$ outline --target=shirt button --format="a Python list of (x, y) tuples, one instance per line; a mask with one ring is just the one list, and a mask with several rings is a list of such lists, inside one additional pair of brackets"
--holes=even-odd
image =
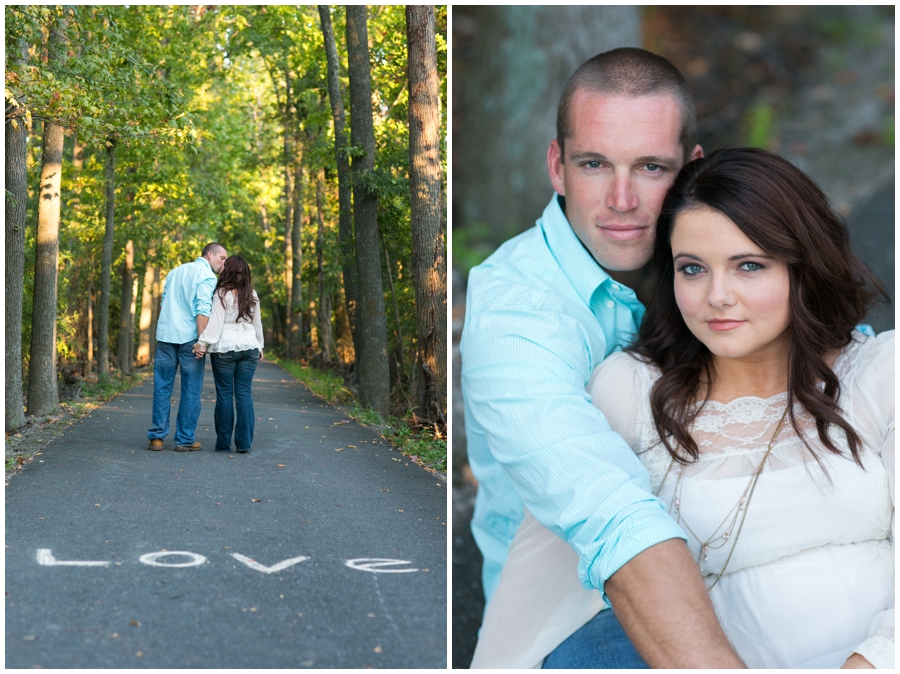
[(606, 303), (607, 307), (612, 308), (614, 308), (615, 304), (612, 300), (608, 300)]
[(620, 290), (620, 286), (616, 284), (611, 285), (612, 289), (616, 291)]

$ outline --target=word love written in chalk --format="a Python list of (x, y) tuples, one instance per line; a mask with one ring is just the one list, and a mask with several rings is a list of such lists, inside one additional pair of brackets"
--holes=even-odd
[[(145, 554), (138, 558), (141, 563), (151, 566), (169, 568), (180, 568), (200, 566), (208, 562), (206, 556), (186, 551), (164, 551)], [(405, 560), (382, 558), (358, 558), (344, 561), (344, 565), (351, 569), (373, 573), (408, 573), (418, 571), (418, 568), (395, 568), (411, 563)], [(231, 557), (253, 570), (269, 574), (279, 572), (311, 558), (304, 556), (299, 556), (284, 560), (270, 566), (264, 565), (253, 559), (237, 553), (232, 553)], [(36, 557), (39, 565), (46, 566), (106, 567), (110, 565), (110, 561), (93, 561), (59, 560), (53, 556), (51, 549), (38, 549)], [(171, 557), (189, 558), (188, 560), (170, 561)]]

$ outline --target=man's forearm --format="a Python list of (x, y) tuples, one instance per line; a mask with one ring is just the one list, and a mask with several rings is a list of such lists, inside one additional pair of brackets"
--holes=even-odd
[(696, 565), (683, 541), (679, 539), (671, 539), (650, 547), (630, 560), (608, 579), (604, 587), (618, 619), (642, 658), (653, 668), (745, 668), (731, 647), (717, 620), (708, 593)]
[(209, 317), (201, 314), (196, 315), (196, 322), (198, 330), (198, 339), (205, 329), (209, 321)]

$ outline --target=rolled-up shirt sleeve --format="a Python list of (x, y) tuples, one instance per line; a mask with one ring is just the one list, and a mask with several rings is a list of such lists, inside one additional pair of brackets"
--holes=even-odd
[(198, 315), (210, 316), (212, 308), (212, 295), (216, 285), (216, 277), (202, 280), (198, 285), (195, 297), (192, 304), (192, 311), (194, 318)]
[(602, 413), (593, 406), (585, 388), (593, 365), (590, 338), (581, 324), (566, 313), (534, 310), (519, 306), (506, 309), (494, 305), (487, 311), (468, 314), (462, 376), (468, 408), (483, 428), (490, 451), (503, 468), (520, 498), (539, 522), (569, 543), (579, 556), (578, 574), (583, 587), (603, 591), (606, 580), (637, 554), (662, 541), (686, 536), (666, 512), (665, 505), (650, 493), (650, 475), (621, 437), (612, 431)]

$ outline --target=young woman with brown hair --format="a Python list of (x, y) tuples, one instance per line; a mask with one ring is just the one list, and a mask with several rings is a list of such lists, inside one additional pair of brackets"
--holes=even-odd
[[(884, 287), (851, 251), (847, 229), (830, 208), (826, 197), (804, 174), (779, 156), (756, 149), (719, 150), (684, 167), (667, 195), (657, 225), (656, 262), (659, 280), (635, 344), (626, 352), (614, 354), (597, 367), (588, 386), (592, 399), (648, 469), (653, 493), (682, 528), (708, 586), (718, 619), (734, 648), (748, 666), (777, 668), (893, 667), (894, 332), (868, 337), (855, 329)], [(473, 666), (535, 666), (604, 607), (600, 594), (581, 589), (576, 576), (577, 557), (567, 545), (527, 516), (515, 539), (497, 591), (488, 608)], [(679, 606), (671, 606), (673, 619), (680, 619)]]
[(262, 360), (264, 342), (259, 310), (259, 299), (252, 286), (250, 269), (245, 260), (237, 255), (226, 259), (213, 295), (213, 306), (208, 324), (195, 345), (194, 350), (200, 357), (209, 349), (217, 396), (214, 416), (217, 437), (215, 451), (231, 451), (233, 435), (237, 453), (251, 452), (255, 423), (252, 395), (252, 381), (258, 362)]

